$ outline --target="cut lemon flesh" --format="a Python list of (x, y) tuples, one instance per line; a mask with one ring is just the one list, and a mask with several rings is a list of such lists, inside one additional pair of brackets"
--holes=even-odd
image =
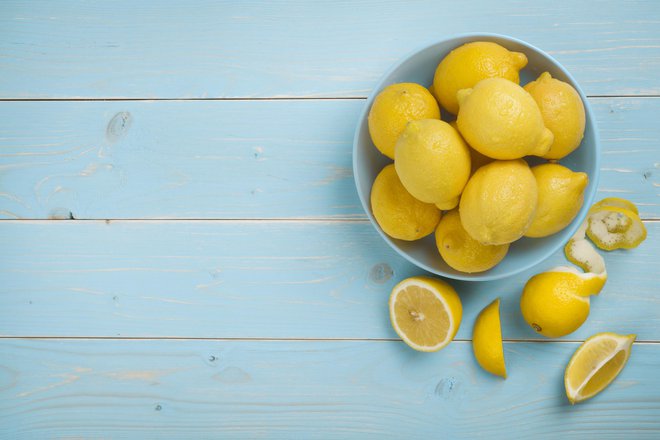
[(629, 357), (636, 335), (620, 335), (613, 333), (599, 333), (586, 340), (576, 351), (569, 362), (565, 372), (564, 381), (567, 396), (570, 402), (574, 404), (595, 396), (609, 385), (623, 369)]
[(462, 313), (462, 306), (457, 293), (450, 285), (441, 280), (425, 277), (413, 277), (402, 281), (393, 288), (389, 303), (391, 323), (394, 329), (404, 342), (415, 350), (430, 352), (440, 350), (452, 341), (461, 323)]

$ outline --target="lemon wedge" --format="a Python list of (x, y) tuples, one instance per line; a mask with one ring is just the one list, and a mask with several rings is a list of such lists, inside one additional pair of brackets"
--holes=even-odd
[(500, 314), (499, 311), (500, 299), (498, 298), (482, 310), (476, 320), (473, 332), (473, 350), (476, 358), (480, 366), (489, 373), (505, 378), (507, 376), (504, 357), (501, 330)]
[(565, 373), (564, 380), (567, 397), (572, 405), (593, 397), (607, 387), (623, 369), (630, 355), (632, 346), (637, 335), (620, 335), (613, 333), (599, 333), (589, 338), (576, 350), (568, 364)]
[(417, 351), (432, 352), (437, 351), (443, 348), (453, 340), (460, 325), (462, 317), (462, 307), (460, 299), (455, 290), (447, 283), (441, 280), (421, 276), (405, 279), (393, 288), (389, 301), (390, 317), (393, 328), (406, 344)]

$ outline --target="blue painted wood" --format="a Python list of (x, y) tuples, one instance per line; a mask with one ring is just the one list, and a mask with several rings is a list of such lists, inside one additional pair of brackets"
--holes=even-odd
[[(397, 338), (390, 326), (387, 303), (391, 289), (399, 280), (423, 273), (389, 248), (368, 222), (176, 221), (172, 222), (78, 221), (3, 221), (0, 228), (0, 336), (202, 337), (249, 338)], [(609, 278), (603, 292), (592, 300), (592, 313), (584, 326), (565, 339), (583, 339), (599, 330), (638, 334), (641, 341), (660, 340), (660, 301), (657, 296), (660, 240), (660, 222), (649, 222), (649, 238), (637, 249), (605, 254)], [(545, 263), (509, 279), (493, 282), (452, 282), (463, 300), (464, 318), (457, 338), (471, 339), (473, 319), (494, 297), (501, 297), (503, 336), (508, 339), (544, 339), (527, 326), (519, 312), (519, 295), (526, 281), (534, 274), (567, 262), (560, 252)]]
[(657, 439), (660, 435), (660, 375), (648, 373), (657, 369), (658, 345), (635, 344), (628, 364), (610, 388), (586, 403), (570, 406), (563, 392), (563, 370), (577, 344), (504, 343), (509, 378), (505, 381), (482, 372), (474, 360), (470, 344), (454, 342), (437, 354), (417, 353), (398, 342), (149, 341), (77, 340), (2, 340), (0, 350), (0, 437), (10, 439), (77, 438), (167, 438), (372, 439), (445, 438), (457, 439), (492, 438), (577, 439)]
[(588, 94), (660, 94), (660, 43), (657, 32), (660, 16), (655, 0), (603, 3), (596, 1), (521, 2), (516, 0), (443, 2), (423, 1), (413, 3), (372, 1), (310, 2), (213, 2), (209, 1), (165, 2), (118, 0), (112, 2), (42, 1), (3, 1), (0, 10), (0, 98), (138, 97), (142, 98), (318, 96), (332, 97), (365, 96), (385, 69), (412, 50), (447, 35), (474, 30), (510, 34), (548, 51), (569, 69)]
[[(362, 100), (287, 100), (283, 101), (181, 102), (0, 102), (0, 139), (0, 217), (9, 218), (161, 218), (365, 218), (355, 190), (352, 174), (352, 140), (359, 112), (364, 105)], [(598, 98), (591, 101), (598, 120), (603, 150), (601, 183), (598, 196), (623, 196), (638, 204), (643, 218), (660, 218), (659, 190), (660, 154), (658, 149), (660, 98)]]

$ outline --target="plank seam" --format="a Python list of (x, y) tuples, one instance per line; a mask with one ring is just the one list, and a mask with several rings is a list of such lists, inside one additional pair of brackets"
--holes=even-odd
[[(173, 336), (153, 337), (133, 337), (129, 336), (123, 337), (111, 336), (14, 336), (0, 335), (0, 340), (89, 340), (148, 341), (159, 341), (163, 340), (172, 341), (241, 341), (248, 342), (252, 341), (257, 342), (402, 342), (402, 340), (397, 338), (307, 338), (293, 337), (289, 338), (285, 337), (281, 338), (273, 337), (177, 337)], [(574, 344), (584, 342), (584, 339), (572, 339), (568, 340), (550, 339), (508, 338), (503, 338), (503, 342), (510, 343), (539, 343), (543, 344), (550, 343)], [(636, 340), (634, 344), (660, 344), (660, 340)], [(452, 342), (465, 343), (471, 343), (473, 339), (457, 338)]]
[[(276, 97), (210, 97), (203, 98), (199, 97), (177, 98), (160, 98), (118, 97), (95, 98), (87, 97), (55, 98), (0, 98), (0, 102), (169, 102), (222, 101), (331, 101), (354, 100), (366, 100), (368, 96), (315, 97), (295, 96), (280, 96)], [(624, 99), (636, 98), (649, 99), (660, 98), (659, 94), (617, 94), (613, 95), (587, 95), (587, 99), (606, 99), (619, 98)]]
[[(160, 222), (164, 223), (175, 222), (186, 222), (249, 223), (369, 223), (369, 219), (365, 217), (350, 217), (342, 218), (337, 218), (141, 218), (111, 218), (105, 219), (101, 218), (65, 219), (25, 218), (16, 219), (14, 218), (0, 218), (0, 223), (42, 222), (44, 223), (53, 222), (57, 223), (64, 222), (69, 222), (74, 223), (81, 222), (104, 222), (108, 223), (115, 222)], [(646, 223), (651, 223), (660, 222), (660, 218), (642, 218), (641, 220)]]

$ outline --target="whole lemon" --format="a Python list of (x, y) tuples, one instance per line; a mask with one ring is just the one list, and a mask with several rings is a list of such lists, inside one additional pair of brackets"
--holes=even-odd
[(520, 306), (525, 321), (537, 332), (548, 337), (560, 337), (573, 332), (585, 322), (589, 314), (590, 308), (589, 296), (599, 293), (606, 281), (606, 275), (597, 275), (590, 273), (578, 273), (575, 268), (561, 267), (535, 275), (526, 284), (521, 295)]
[(419, 239), (433, 232), (441, 217), (441, 212), (432, 204), (424, 203), (416, 199), (405, 189), (396, 173), (394, 165), (390, 164), (383, 168), (374, 181), (371, 192), (371, 205), (374, 216), (379, 225), (385, 233), (394, 238), (411, 241)]
[(544, 237), (555, 233), (565, 228), (575, 217), (582, 206), (584, 199), (584, 192), (589, 180), (587, 174), (583, 172), (575, 172), (559, 164), (547, 163), (530, 168), (536, 180), (538, 191), (538, 205), (531, 225), (524, 235), (528, 237)]
[(510, 244), (498, 245), (484, 245), (475, 240), (466, 232), (461, 223), (458, 210), (452, 210), (443, 216), (435, 232), (436, 244), (440, 254), (446, 263), (455, 270), (470, 273), (485, 271), (497, 265), (506, 255)]
[(585, 125), (585, 112), (584, 105), (578, 93), (570, 84), (553, 78), (548, 72), (544, 72), (537, 79), (524, 86), (525, 90), (530, 93), (539, 106), (545, 126), (554, 134), (554, 140), (549, 150), (542, 157), (549, 159), (560, 159), (568, 155), (579, 146), (584, 135)]
[(527, 65), (527, 57), (522, 53), (510, 51), (495, 42), (472, 42), (463, 45), (453, 50), (439, 63), (434, 76), (433, 87), (435, 95), (442, 106), (452, 114), (458, 113), (458, 103), (455, 94), (461, 89), (474, 87), (481, 80), (493, 77), (498, 77), (519, 83), (519, 71)]
[(459, 210), (461, 223), (470, 236), (482, 244), (493, 245), (500, 245), (510, 243), (522, 237), (531, 223), (536, 210), (538, 194), (536, 181), (527, 163), (521, 159), (508, 161), (501, 161), (497, 160), (478, 169), (467, 183), (461, 197)]
[[(471, 160), (471, 176), (478, 169), (482, 166), (492, 162), (495, 159), (493, 159), (482, 154), (473, 148), (469, 147), (470, 154)], [(455, 120), (448, 123), (452, 126), (452, 127), (458, 131), (458, 126)]]
[(468, 147), (463, 140), (458, 132), (447, 123), (439, 120), (430, 119), (409, 122), (398, 140), (395, 149), (395, 163), (396, 171), (404, 186), (415, 198), (424, 202), (436, 204), (439, 209), (446, 210), (454, 208), (458, 203), (458, 199), (470, 175), (470, 155)]
[(520, 158), (527, 155), (543, 156), (547, 152), (553, 140), (553, 133), (544, 126), (542, 115), (534, 99), (520, 86), (510, 81), (500, 78), (491, 78), (480, 81), (471, 89), (463, 89), (458, 92), (459, 108), (457, 122), (460, 132), (469, 145), (488, 157), (505, 160)]
[(368, 119), (369, 133), (374, 144), (380, 152), (390, 158), (394, 160), (394, 147), (399, 136), (409, 121), (423, 119), (440, 119), (439, 107), (435, 99), (427, 89), (417, 83), (399, 83), (388, 86), (377, 95), (369, 112)]

